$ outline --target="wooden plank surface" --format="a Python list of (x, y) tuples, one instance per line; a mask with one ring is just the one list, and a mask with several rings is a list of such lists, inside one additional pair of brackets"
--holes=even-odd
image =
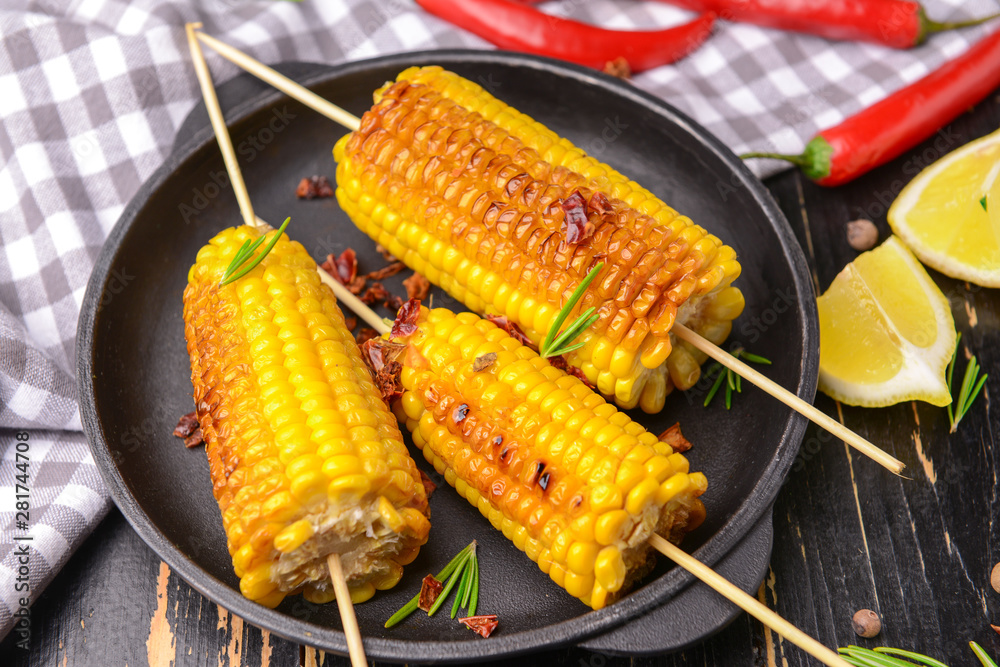
[[(849, 451), (843, 443), (810, 426), (803, 447), (774, 508), (775, 542), (771, 566), (759, 595), (768, 605), (829, 646), (894, 645), (925, 652), (955, 667), (976, 664), (967, 643), (976, 639), (994, 656), (1000, 656), (1000, 638), (988, 623), (1000, 621), (1000, 596), (989, 585), (990, 570), (999, 557), (993, 516), (1000, 508), (997, 492), (998, 455), (993, 440), (1000, 427), (989, 402), (1000, 381), (996, 372), (957, 433), (949, 435), (946, 410), (923, 404), (908, 403), (877, 410), (850, 408), (819, 395), (816, 405), (906, 462), (911, 479), (899, 479)], [(113, 509), (32, 609), (32, 651), (17, 650), (10, 636), (0, 646), (0, 665), (294, 666), (347, 665), (348, 660), (293, 643), (250, 625), (208, 601), (173, 574), (136, 535), (118, 511)], [(767, 181), (808, 257), (818, 289), (825, 290), (838, 271), (858, 254), (847, 246), (844, 223), (863, 216), (877, 222), (882, 240), (889, 234), (884, 211), (901, 188), (919, 169), (966, 142), (1000, 127), (1000, 91), (913, 151), (852, 184), (835, 189), (819, 188), (793, 171)], [(570, 647), (495, 663), (585, 667), (647, 665), (725, 667), (736, 665), (800, 667), (813, 662), (744, 614), (722, 632), (700, 646), (676, 655), (653, 658), (615, 658)], [(930, 272), (950, 301), (966, 354), (976, 354), (985, 370), (995, 369), (1000, 351), (1000, 294)], [(883, 617), (883, 633), (875, 640), (860, 640), (851, 629), (851, 615), (860, 608), (872, 608)]]

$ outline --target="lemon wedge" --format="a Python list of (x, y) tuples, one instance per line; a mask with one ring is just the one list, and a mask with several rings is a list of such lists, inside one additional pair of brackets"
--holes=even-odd
[(820, 326), (820, 362), (819, 389), (837, 400), (852, 405), (879, 407), (909, 400), (922, 400), (942, 407), (952, 401), (944, 375), (956, 344), (954, 323), (947, 300), (918, 261), (896, 236), (892, 236), (880, 246), (859, 256), (839, 273), (829, 288), (817, 301)]
[(925, 264), (949, 276), (987, 287), (1000, 287), (1000, 130), (955, 150), (925, 169), (905, 187), (888, 211), (888, 221), (893, 230)]

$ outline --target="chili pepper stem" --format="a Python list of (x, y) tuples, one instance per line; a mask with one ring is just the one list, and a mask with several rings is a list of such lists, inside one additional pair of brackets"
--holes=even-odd
[(940, 22), (930, 19), (926, 15), (922, 8), (919, 12), (920, 28), (919, 34), (917, 40), (917, 44), (922, 43), (930, 35), (935, 33), (968, 27), (972, 27), (1000, 18), (1000, 13), (996, 13), (980, 18), (954, 22)]
[(807, 177), (814, 180), (822, 179), (830, 174), (834, 149), (832, 145), (822, 136), (816, 136), (807, 143), (802, 153), (797, 155), (762, 152), (753, 152), (740, 155), (740, 159), (759, 158), (765, 158), (785, 160), (801, 168)]

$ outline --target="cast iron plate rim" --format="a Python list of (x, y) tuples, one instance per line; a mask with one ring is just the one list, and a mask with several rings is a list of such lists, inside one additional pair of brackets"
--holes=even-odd
[[(182, 165), (215, 141), (208, 129), (175, 149), (128, 203), (101, 250), (85, 294), (77, 334), (78, 384), (83, 424), (94, 458), (116, 504), (142, 539), (188, 583), (206, 597), (253, 623), (291, 640), (345, 654), (348, 646), (342, 631), (320, 627), (318, 632), (302, 631), (304, 622), (247, 600), (238, 591), (207, 573), (156, 527), (130, 493), (104, 439), (94, 399), (94, 324), (102, 290), (120, 245), (149, 198)], [(729, 166), (762, 210), (779, 239), (783, 256), (789, 261), (802, 318), (801, 331), (804, 343), (796, 394), (810, 402), (815, 394), (818, 372), (818, 344), (818, 322), (804, 256), (786, 220), (764, 186), (728, 148), (706, 130), (667, 103), (624, 82), (589, 69), (541, 57), (509, 52), (452, 49), (395, 54), (333, 66), (317, 64), (330, 70), (304, 81), (308, 85), (394, 63), (399, 70), (414, 64), (472, 64), (522, 67), (600, 87), (675, 125), (678, 130), (689, 134)], [(364, 641), (370, 657), (389, 660), (452, 662), (506, 657), (583, 640), (606, 631), (665, 603), (695, 580), (693, 576), (677, 567), (611, 606), (537, 629), (499, 636), (480, 642), (427, 641), (417, 642), (368, 637)], [(735, 547), (771, 506), (797, 453), (806, 425), (806, 419), (793, 413), (788, 417), (777, 449), (751, 494), (718, 531), (693, 554), (710, 566)], [(286, 97), (276, 90), (241, 102), (226, 115), (227, 124), (236, 122)]]

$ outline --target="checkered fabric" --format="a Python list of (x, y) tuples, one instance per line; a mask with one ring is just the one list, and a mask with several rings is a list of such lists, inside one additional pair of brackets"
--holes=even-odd
[[(74, 376), (76, 323), (87, 280), (102, 244), (130, 197), (164, 160), (181, 121), (200, 98), (182, 27), (186, 21), (203, 21), (205, 30), (269, 63), (292, 60), (334, 63), (401, 51), (453, 47), (490, 48), (488, 44), (400, 0), (133, 0), (5, 0), (0, 11), (0, 408), (0, 530), (0, 637), (9, 631), (18, 606), (16, 537), (30, 536), (30, 597), (33, 601), (111, 505), (80, 431)], [(927, 45), (907, 52), (783, 33), (745, 25), (721, 24), (708, 42), (684, 61), (637, 76), (634, 84), (672, 103), (707, 127), (736, 152), (754, 149), (797, 153), (810, 137), (961, 53), (990, 28), (976, 28), (934, 36)], [(565, 0), (543, 6), (545, 11), (621, 29), (677, 23), (690, 15), (661, 3), (624, 0)], [(31, 512), (27, 531), (16, 526), (16, 431), (29, 432)], [(996, 11), (993, 0), (926, 0), (929, 15), (940, 20), (959, 20)], [(208, 53), (217, 82), (235, 75), (235, 68)], [(775, 163), (756, 163), (761, 175), (781, 167)]]

